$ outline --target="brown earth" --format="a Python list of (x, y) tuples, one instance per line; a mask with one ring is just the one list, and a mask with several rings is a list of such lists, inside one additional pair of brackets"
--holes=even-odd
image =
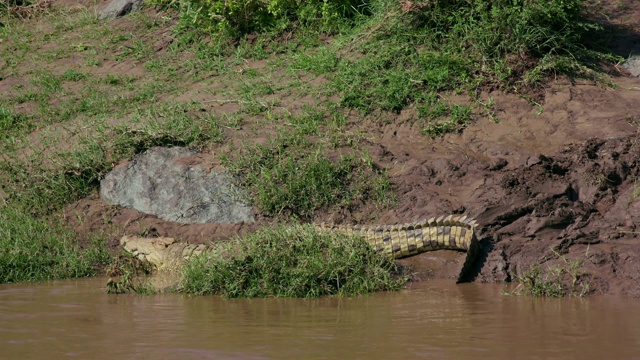
[[(369, 224), (376, 223), (390, 224), (408, 222), (440, 214), (465, 213), (477, 219), (484, 255), (472, 280), (479, 282), (512, 281), (533, 263), (541, 263), (544, 270), (578, 258), (582, 260), (580, 282), (589, 284), (592, 292), (640, 297), (640, 153), (640, 81), (621, 69), (612, 80), (619, 85), (615, 89), (596, 85), (587, 81), (554, 80), (537, 94), (539, 107), (516, 95), (497, 93), (482, 94), (485, 99), (493, 98), (496, 104), (494, 110), (498, 124), (479, 112), (475, 114), (475, 122), (459, 134), (450, 134), (432, 141), (422, 135), (418, 124), (409, 121), (416, 109), (407, 109), (395, 118), (382, 122), (372, 116), (364, 120), (353, 115), (349, 119), (348, 131), (366, 133), (365, 145), (376, 165), (389, 170), (398, 201), (394, 209), (380, 210), (372, 206), (363, 206), (351, 213), (318, 215), (314, 220)], [(67, 207), (68, 218), (80, 234), (96, 231), (106, 231), (113, 247), (121, 235), (164, 236), (194, 242), (224, 239), (251, 231), (273, 220), (262, 218), (254, 225), (223, 225), (219, 224), (185, 225), (160, 220), (152, 216), (105, 204), (96, 195)], [(465, 254), (440, 250), (401, 261), (414, 267), (417, 279), (432, 278), (455, 278)], [(612, 12), (611, 21), (621, 23), (640, 18), (640, 2), (628, 0), (623, 11)], [(618, 42), (618, 52), (627, 56), (631, 51), (640, 52), (639, 37), (631, 33)], [(281, 107), (289, 109), (299, 108), (305, 99), (286, 97), (281, 99)], [(108, 70), (114, 74), (130, 72), (136, 65), (125, 67), (121, 64)], [(206, 110), (218, 113), (228, 111), (224, 103), (213, 104)], [(215, 162), (214, 150), (197, 161)], [(127, 19), (113, 21), (114, 26), (125, 26)], [(237, 136), (257, 136), (238, 129)], [(166, 31), (157, 36), (171, 36)]]

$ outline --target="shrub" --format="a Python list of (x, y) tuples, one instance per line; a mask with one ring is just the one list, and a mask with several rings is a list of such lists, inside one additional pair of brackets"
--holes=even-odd
[(180, 9), (183, 21), (198, 26), (201, 30), (239, 35), (257, 31), (260, 32), (286, 28), (292, 22), (302, 22), (307, 23), (322, 20), (325, 24), (345, 18), (349, 18), (360, 12), (366, 11), (367, 1), (359, 0), (334, 0), (312, 1), (290, 0), (182, 0), (178, 2), (166, 0), (156, 0), (155, 4), (166, 5), (176, 4)]

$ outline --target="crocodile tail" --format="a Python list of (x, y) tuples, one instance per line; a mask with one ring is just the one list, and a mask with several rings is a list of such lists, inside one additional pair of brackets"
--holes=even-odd
[(462, 250), (467, 252), (464, 264), (459, 274), (457, 282), (462, 282), (474, 266), (480, 250), (478, 241), (475, 235), (476, 221), (472, 218), (462, 215), (458, 216), (450, 215), (419, 221), (414, 223), (385, 226), (353, 226), (320, 224), (319, 227), (324, 230), (333, 231), (351, 236), (359, 234), (373, 247), (378, 251), (382, 251), (391, 258), (397, 259), (439, 249), (445, 249)]
[(454, 216), (450, 215), (446, 217), (441, 217), (435, 220), (431, 219), (427, 222), (432, 226), (437, 227), (448, 226), (466, 229), (463, 234), (456, 234), (455, 238), (456, 242), (455, 246), (448, 248), (461, 250), (466, 249), (466, 255), (464, 263), (460, 271), (456, 282), (459, 283), (464, 282), (474, 267), (477, 259), (481, 250), (475, 232), (477, 224), (476, 220), (465, 215), (461, 216)]
[(476, 261), (479, 256), (481, 249), (477, 237), (475, 236), (475, 232), (472, 227), (473, 234), (474, 233), (469, 245), (464, 263), (461, 269), (456, 283), (460, 283), (465, 281), (471, 272), (475, 265)]

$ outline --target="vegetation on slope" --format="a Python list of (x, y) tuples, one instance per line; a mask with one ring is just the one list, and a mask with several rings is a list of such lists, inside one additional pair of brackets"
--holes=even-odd
[[(20, 80), (0, 96), (0, 282), (12, 282), (88, 275), (108, 261), (100, 244), (92, 243), (81, 248), (74, 243), (74, 234), (58, 221), (64, 206), (95, 192), (101, 177), (116, 163), (153, 146), (188, 146), (205, 149), (238, 148), (238, 137), (255, 132), (270, 137), (267, 145), (244, 146), (242, 151), (223, 151), (224, 162), (248, 190), (263, 215), (282, 218), (308, 219), (321, 210), (341, 212), (369, 203), (385, 206), (393, 204), (393, 190), (384, 169), (378, 169), (367, 154), (366, 135), (349, 130), (346, 112), (384, 122), (407, 109), (426, 136), (433, 137), (463, 129), (472, 119), (472, 110), (491, 112), (491, 104), (480, 101), (479, 92), (489, 87), (518, 92), (543, 83), (551, 74), (604, 80), (598, 64), (614, 58), (603, 50), (604, 30), (591, 20), (584, 0), (450, 0), (402, 1), (328, 0), (313, 2), (293, 0), (157, 0), (154, 4), (169, 9), (155, 17), (144, 11), (126, 16), (131, 28), (118, 27), (123, 22), (100, 23), (92, 10), (49, 8), (49, 1), (0, 1), (0, 77)], [(221, 114), (208, 111), (205, 101), (179, 99), (196, 83), (205, 84), (203, 93), (190, 93), (195, 98), (206, 95), (218, 103), (235, 105), (236, 110)], [(97, 71), (107, 62), (136, 64), (143, 73), (115, 74)], [(281, 97), (311, 97), (313, 105), (289, 110), (281, 105)], [(174, 39), (163, 52), (155, 49), (152, 40), (169, 27), (174, 30)], [(472, 101), (459, 105), (443, 99), (450, 93), (465, 93)], [(319, 237), (305, 228), (296, 228), (301, 242)], [(265, 60), (267, 65), (260, 69), (244, 67), (248, 60)], [(320, 290), (305, 290), (307, 294), (321, 294)]]

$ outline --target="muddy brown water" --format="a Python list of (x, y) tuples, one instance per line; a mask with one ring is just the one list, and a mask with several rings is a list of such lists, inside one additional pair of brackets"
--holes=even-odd
[(176, 295), (141, 296), (137, 295), (108, 295), (104, 293), (104, 278), (39, 284), (0, 285), (0, 359), (360, 359), (401, 359), (426, 358), (449, 359), (483, 358), (574, 359), (640, 358), (640, 302), (630, 298), (603, 297), (556, 299), (539, 299), (503, 295), (503, 286), (482, 284), (455, 285), (448, 281), (429, 282), (401, 292), (376, 294), (353, 298), (228, 300), (217, 297), (191, 297)]

